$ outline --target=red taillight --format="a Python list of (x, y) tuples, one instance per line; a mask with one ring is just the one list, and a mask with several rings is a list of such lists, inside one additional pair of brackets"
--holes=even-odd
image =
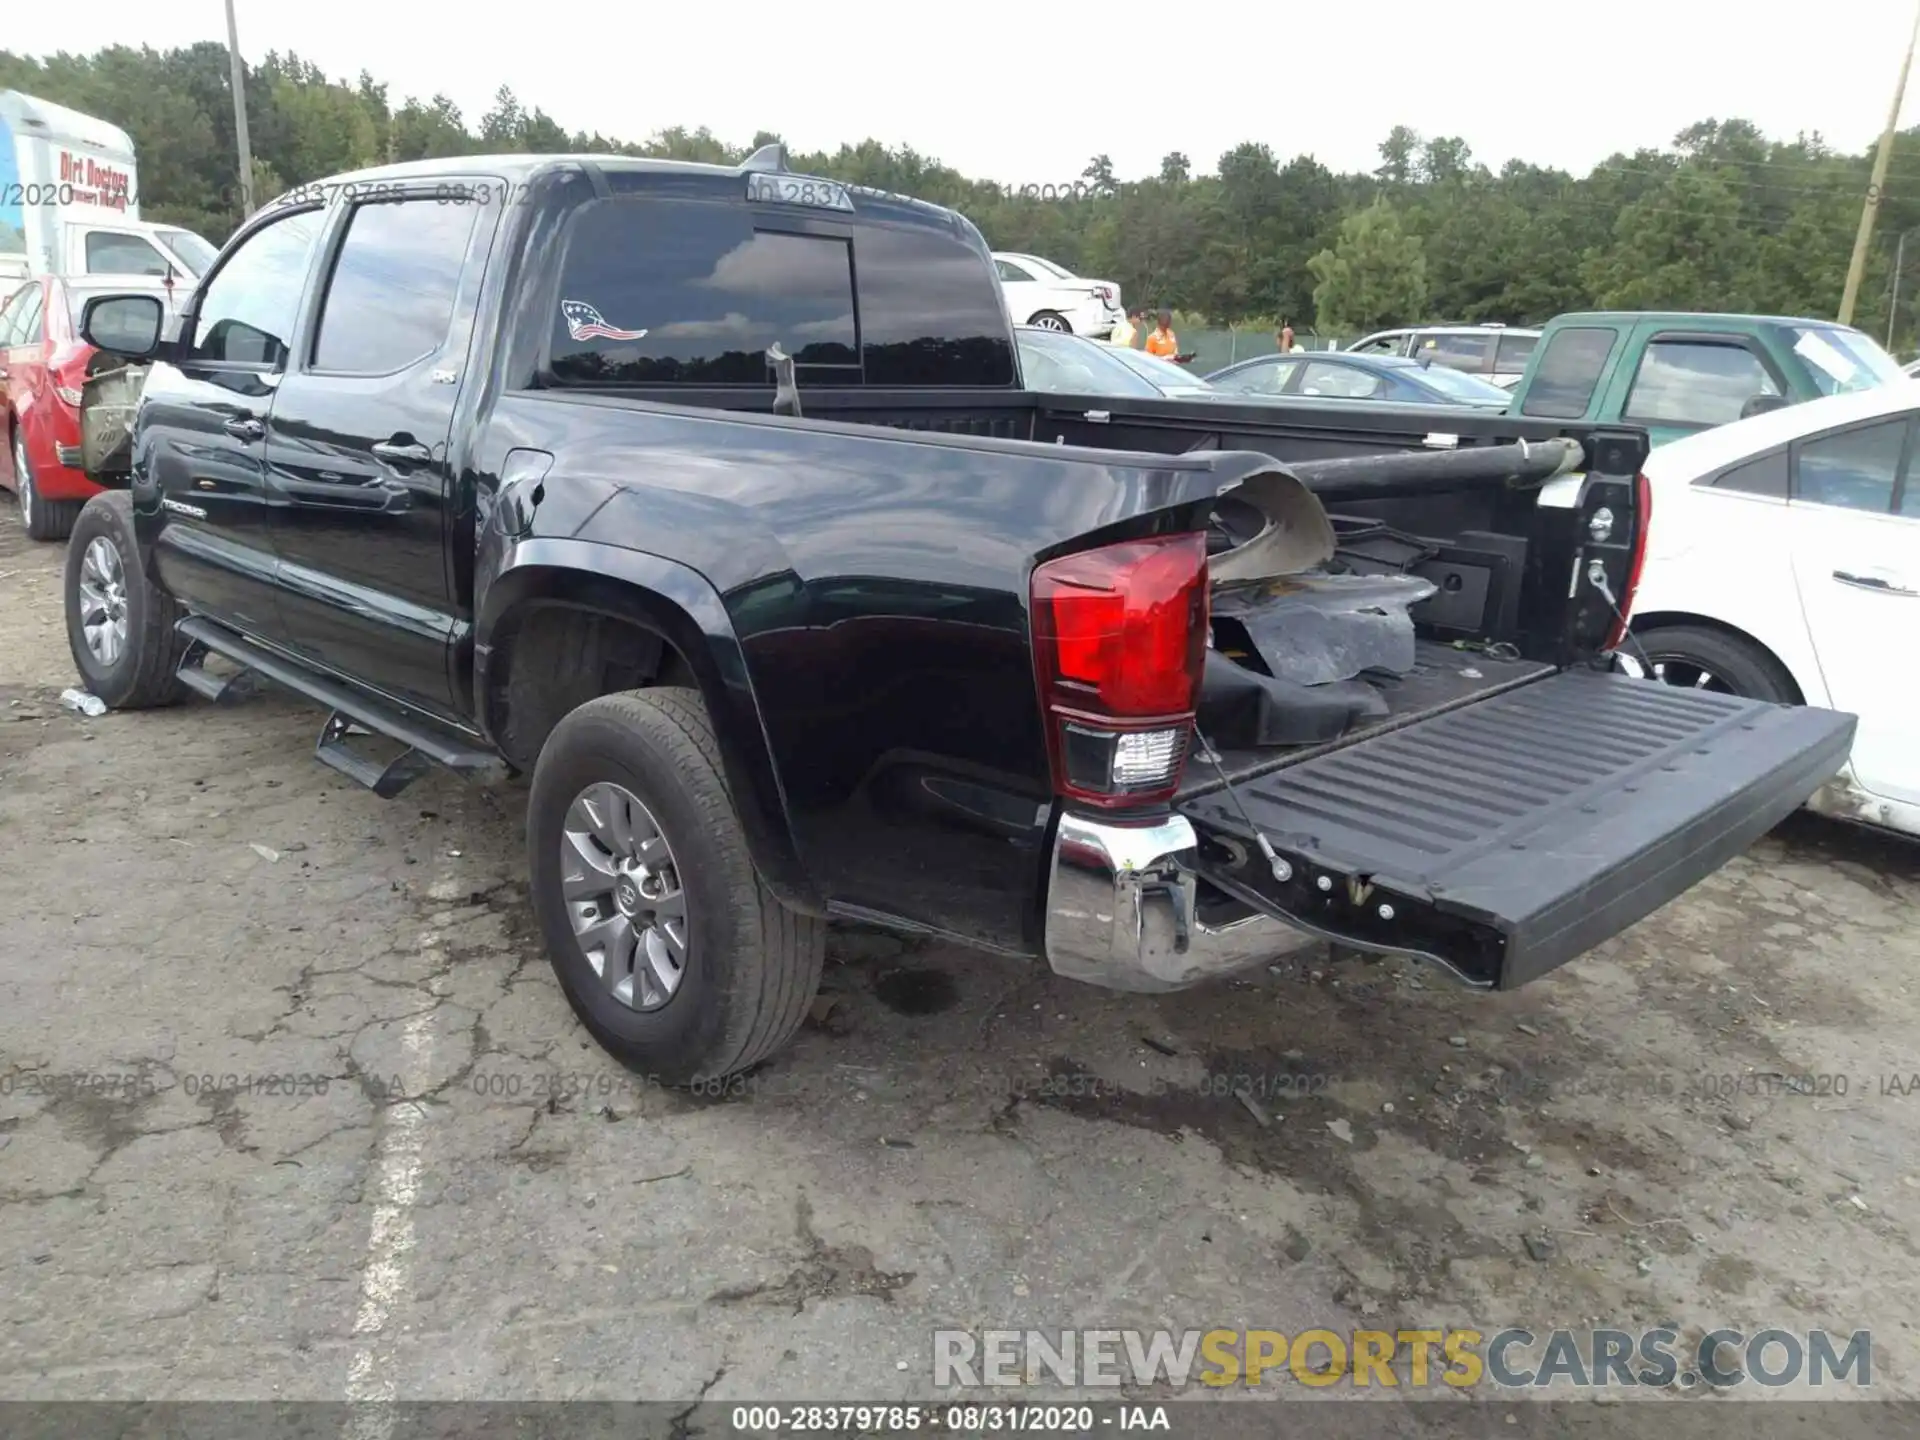
[(1635, 481), (1634, 540), (1626, 581), (1619, 599), (1620, 616), (1614, 621), (1605, 648), (1610, 651), (1620, 646), (1626, 639), (1637, 587), (1642, 575), (1651, 523), (1652, 491), (1650, 483), (1644, 474), (1638, 474)]
[(94, 352), (89, 345), (71, 343), (58, 346), (49, 357), (48, 370), (56, 394), (68, 406), (77, 410), (82, 402), (83, 389), (87, 376), (88, 361)]
[(1096, 805), (1111, 806), (1168, 799), (1177, 788), (1190, 734), (1204, 665), (1209, 615), (1205, 535), (1194, 533), (1121, 543), (1056, 559), (1037, 567), (1032, 577), (1033, 627), (1038, 683), (1056, 789), (1064, 795)]
[(1115, 298), (1113, 286), (1103, 285), (1094, 286), (1095, 293), (1104, 301), (1111, 303)]

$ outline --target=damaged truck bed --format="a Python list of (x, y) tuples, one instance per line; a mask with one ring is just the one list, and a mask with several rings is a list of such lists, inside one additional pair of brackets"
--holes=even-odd
[[(1845, 760), (1853, 717), (1635, 681), (1582, 664), (1564, 669), (1504, 646), (1419, 637), (1415, 610), (1442, 593), (1435, 581), (1378, 562), (1387, 552), (1421, 550), (1423, 541), (1375, 522), (1330, 516), (1305, 482), (1349, 469), (1337, 460), (1251, 478), (1221, 508), (1212, 566), (1212, 634), (1198, 712), (1198, 763), (1189, 766), (1175, 804), (1197, 830), (1195, 923), (1222, 927), (1254, 912), (1360, 947), (1423, 955), (1476, 987), (1515, 987), (1578, 956), (1677, 895), (1780, 820)], [(1508, 446), (1474, 455), (1403, 456), (1397, 470), (1526, 488), (1573, 476), (1585, 456), (1574, 442), (1512, 456)]]

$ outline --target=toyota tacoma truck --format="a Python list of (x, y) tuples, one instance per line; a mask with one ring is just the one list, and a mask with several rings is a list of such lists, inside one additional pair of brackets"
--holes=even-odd
[(836, 916), (1045, 961), (1061, 974), (1130, 991), (1170, 991), (1322, 941), (1430, 959), (1474, 987), (1515, 987), (1579, 955), (1698, 882), (1805, 800), (1845, 759), (1854, 717), (1652, 685), (1601, 672), (1624, 633), (1647, 526), (1643, 431), (1434, 411), (1099, 399), (1023, 390), (1009, 318), (981, 233), (947, 209), (789, 172), (774, 147), (733, 169), (610, 157), (471, 158), (380, 168), (296, 189), (245, 223), (171, 322), (151, 295), (95, 297), (82, 329), (144, 379), (110, 484), (75, 524), (64, 579), (70, 646), (87, 687), (115, 710), (239, 697), (264, 680), (318, 703), (317, 758), (386, 797), (435, 764), (484, 779), (527, 774), (530, 898), (562, 988), (589, 1031), (623, 1062), (674, 1084), (735, 1073), (771, 1055), (807, 1013)]

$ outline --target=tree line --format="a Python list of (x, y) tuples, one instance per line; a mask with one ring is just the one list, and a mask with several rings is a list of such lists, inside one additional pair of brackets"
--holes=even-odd
[[(1169, 153), (1153, 176), (1120, 180), (1107, 156), (1094, 156), (1062, 199), (972, 179), (914, 150), (868, 140), (789, 158), (795, 169), (911, 195), (962, 210), (997, 248), (1042, 254), (1078, 273), (1118, 281), (1129, 300), (1178, 309), (1217, 324), (1294, 322), (1300, 329), (1347, 334), (1416, 321), (1534, 323), (1579, 308), (1675, 308), (1832, 317), (1838, 308), (1872, 155), (1836, 153), (1817, 133), (1772, 139), (1748, 121), (1707, 119), (1679, 133), (1669, 147), (1615, 154), (1584, 176), (1514, 160), (1494, 172), (1457, 137), (1426, 137), (1403, 125), (1391, 127), (1371, 173), (1336, 173), (1306, 154), (1281, 159), (1284, 142), (1244, 141), (1200, 175), (1185, 154)], [(297, 183), (383, 161), (497, 152), (597, 151), (732, 164), (778, 135), (764, 131), (738, 146), (699, 129), (665, 128), (638, 142), (572, 130), (502, 87), (476, 124), (444, 95), (393, 102), (387, 84), (366, 73), (343, 83), (294, 55), (270, 54), (245, 74), (257, 204)], [(168, 51), (120, 46), (36, 59), (0, 50), (0, 85), (112, 121), (137, 145), (143, 216), (192, 227), (219, 243), (241, 218), (226, 48), (207, 42)], [(1913, 348), (1920, 292), (1920, 126), (1899, 136), (1855, 323), (1886, 337), (1899, 235), (1909, 231), (1895, 348)]]

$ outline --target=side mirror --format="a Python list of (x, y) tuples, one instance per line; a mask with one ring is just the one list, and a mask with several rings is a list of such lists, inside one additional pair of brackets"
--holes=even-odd
[(1744, 404), (1740, 413), (1740, 418), (1745, 419), (1772, 412), (1787, 407), (1789, 402), (1785, 396), (1761, 394), (1753, 396)]
[(154, 295), (101, 295), (88, 300), (84, 308), (80, 328), (83, 339), (99, 349), (133, 361), (152, 357), (160, 347), (164, 318), (164, 303)]

